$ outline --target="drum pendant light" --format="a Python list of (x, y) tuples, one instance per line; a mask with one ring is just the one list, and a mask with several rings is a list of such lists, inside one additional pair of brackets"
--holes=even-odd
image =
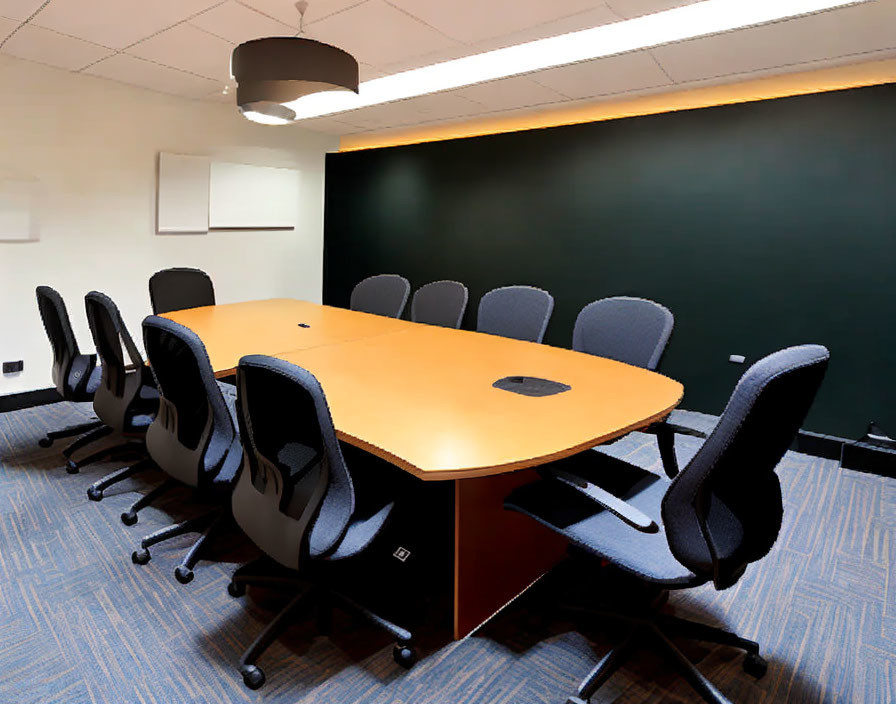
[[(264, 124), (287, 124), (295, 120), (296, 113), (284, 104), (313, 93), (331, 90), (348, 90), (358, 93), (359, 76), (358, 63), (350, 54), (336, 47), (300, 36), (290, 37), (273, 37), (251, 40), (238, 45), (233, 51), (231, 59), (231, 73), (237, 84), (236, 100), (239, 110), (247, 119)], [(301, 0), (295, 4), (301, 16), (299, 33), (303, 33), (303, 18), (307, 3)]]

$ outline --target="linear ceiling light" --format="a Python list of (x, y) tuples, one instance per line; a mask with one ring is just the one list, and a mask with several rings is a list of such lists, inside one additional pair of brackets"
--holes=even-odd
[(299, 119), (317, 117), (446, 90), (562, 65), (570, 64), (761, 24), (849, 5), (863, 4), (872, 0), (707, 0), (697, 3), (632, 19), (525, 43), (411, 70), (360, 83), (358, 93), (319, 93), (305, 96), (283, 104)]

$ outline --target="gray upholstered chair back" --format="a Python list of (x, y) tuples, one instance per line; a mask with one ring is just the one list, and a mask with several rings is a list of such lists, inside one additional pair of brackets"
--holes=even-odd
[(411, 306), (411, 321), (451, 328), (460, 328), (468, 301), (468, 290), (461, 282), (448, 280), (442, 280), (429, 283), (419, 288), (414, 294)]
[(410, 292), (410, 284), (407, 279), (398, 275), (388, 275), (384, 274), (369, 277), (358, 283), (353, 289), (350, 300), (350, 306), (352, 310), (396, 318), (400, 318), (406, 305)]
[(209, 488), (222, 467), (223, 463), (236, 437), (236, 429), (221, 390), (215, 378), (204, 345), (194, 332), (176, 322), (150, 315), (142, 322), (145, 348), (160, 396), (159, 411), (147, 431), (146, 442), (149, 455), (162, 470), (179, 480), (194, 487)]
[(477, 317), (477, 331), (527, 341), (542, 342), (554, 305), (554, 300), (550, 293), (541, 289), (529, 286), (507, 286), (489, 291), (480, 300)]
[(238, 399), (237, 410), (246, 463), (233, 494), (232, 504), (234, 517), (247, 535), (269, 556), (285, 566), (296, 569), (305, 556), (313, 558), (324, 556), (336, 548), (344, 535), (355, 508), (354, 488), (340, 448), (324, 393), (315, 377), (308, 371), (277, 358), (254, 355), (240, 359), (237, 376)]
[(36, 294), (40, 315), (53, 352), (52, 378), (57, 391), (66, 399), (75, 401), (86, 400), (90, 397), (86, 392), (87, 383), (96, 360), (88, 355), (81, 355), (70, 322), (65, 303), (58, 292), (47, 286), (37, 286)]
[[(85, 304), (88, 323), (101, 364), (102, 373), (100, 384), (94, 396), (94, 411), (103, 423), (117, 431), (126, 430), (128, 417), (139, 403), (139, 396), (144, 384), (152, 385), (151, 373), (145, 365), (141, 355), (122, 320), (119, 310), (113, 301), (103, 293), (92, 291), (85, 296)], [(125, 349), (128, 357), (126, 362)]]
[(748, 564), (763, 557), (775, 542), (781, 524), (782, 510), (781, 490), (775, 470), (802, 424), (825, 374), (829, 357), (828, 349), (818, 345), (804, 345), (778, 351), (758, 361), (746, 371), (737, 385), (715, 429), (694, 457), (672, 482), (663, 499), (662, 517), (670, 548), (677, 559), (696, 574), (711, 578), (717, 588), (724, 589), (736, 582)]
[(572, 346), (574, 350), (619, 361), (651, 370), (656, 369), (671, 334), (674, 324), (674, 317), (667, 308), (651, 300), (629, 297), (611, 297), (592, 302), (582, 309), (575, 322)]
[(177, 310), (207, 306), (216, 304), (213, 284), (209, 275), (200, 269), (181, 267), (165, 269), (157, 272), (149, 279), (149, 289), (152, 308), (154, 314), (159, 315)]

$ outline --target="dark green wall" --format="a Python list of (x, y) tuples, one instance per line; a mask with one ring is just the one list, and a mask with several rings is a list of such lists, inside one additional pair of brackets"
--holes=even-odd
[(402, 273), (416, 286), (446, 277), (465, 282), (472, 295), (465, 325), (472, 328), (479, 297), (492, 287), (523, 282), (545, 288), (555, 296), (556, 306), (545, 342), (569, 347), (575, 315), (585, 303), (605, 296), (625, 294), (653, 298), (673, 310), (677, 324), (660, 370), (685, 383), (685, 408), (719, 413), (743, 367), (727, 362), (728, 354), (745, 354), (750, 361), (779, 347), (804, 342), (825, 343), (833, 352), (830, 370), (806, 428), (856, 438), (872, 418), (896, 433), (896, 144), (896, 84), (868, 88), (455, 141), (328, 155), (326, 179), (324, 302), (346, 306), (353, 284), (372, 273)]

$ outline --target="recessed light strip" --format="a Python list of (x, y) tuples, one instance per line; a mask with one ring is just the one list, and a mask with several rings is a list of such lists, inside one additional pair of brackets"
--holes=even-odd
[(296, 113), (297, 119), (312, 118), (409, 98), (511, 76), (757, 25), (845, 6), (861, 4), (872, 0), (706, 0), (698, 3), (632, 19), (512, 46), (403, 72), (361, 83), (358, 94), (339, 92), (315, 93), (284, 104)]

